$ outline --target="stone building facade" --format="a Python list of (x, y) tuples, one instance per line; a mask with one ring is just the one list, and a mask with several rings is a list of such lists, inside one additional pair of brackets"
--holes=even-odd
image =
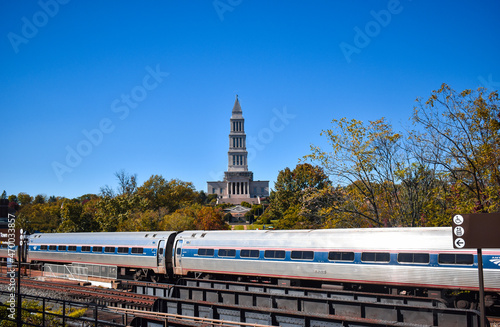
[(248, 154), (246, 147), (245, 121), (242, 114), (242, 110), (237, 95), (232, 111), (232, 115), (230, 119), (229, 148), (228, 155), (228, 169), (224, 174), (224, 181), (211, 181), (207, 182), (208, 194), (218, 194), (218, 203), (224, 203), (239, 204), (244, 201), (254, 204), (260, 203), (260, 198), (269, 196), (269, 181), (254, 181), (253, 176), (253, 172), (248, 170)]

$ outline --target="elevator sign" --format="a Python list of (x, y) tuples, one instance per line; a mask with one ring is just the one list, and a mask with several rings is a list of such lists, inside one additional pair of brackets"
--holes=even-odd
[(500, 214), (496, 213), (494, 214), (473, 214), (455, 215), (452, 219), (453, 245), (455, 249), (470, 248), (500, 248)]

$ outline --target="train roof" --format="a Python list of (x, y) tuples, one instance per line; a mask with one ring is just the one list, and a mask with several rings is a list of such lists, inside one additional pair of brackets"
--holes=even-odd
[(306, 230), (257, 230), (235, 231), (186, 231), (178, 235), (186, 240), (187, 244), (195, 245), (200, 244), (216, 246), (257, 246), (277, 248), (290, 248), (288, 247), (319, 249), (323, 248), (336, 249), (371, 249), (390, 250), (394, 249), (407, 250), (439, 250), (448, 249), (453, 250), (453, 240), (451, 227), (424, 227), (420, 228), (375, 228), (353, 229), (328, 229)]
[(36, 234), (30, 235), (30, 244), (64, 244), (68, 245), (72, 244), (87, 245), (104, 245), (139, 246), (143, 246), (157, 244), (156, 242), (161, 239), (168, 239), (170, 235), (177, 233), (178, 232), (164, 231), (154, 231), (150, 232), (106, 232), (84, 233), (58, 233)]

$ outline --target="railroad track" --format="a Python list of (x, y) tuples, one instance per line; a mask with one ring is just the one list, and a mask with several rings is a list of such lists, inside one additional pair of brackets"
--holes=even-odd
[[(230, 321), (239, 317), (244, 317), (241, 323), (253, 321), (263, 325), (303, 320), (306, 325), (310, 322), (314, 324), (329, 325), (329, 321), (343, 322), (345, 326), (355, 325), (360, 326), (411, 326), (413, 318), (405, 318), (418, 313), (422, 323), (418, 326), (478, 326), (476, 316), (467, 312), (462, 316), (461, 310), (444, 308), (442, 303), (427, 299), (426, 307), (412, 308), (413, 304), (422, 303), (419, 298), (396, 296), (370, 298), (367, 294), (355, 294), (352, 298), (348, 293), (329, 290), (317, 290), (301, 289), (299, 295), (297, 289), (277, 288), (256, 284), (247, 285), (252, 292), (242, 290), (243, 283), (226, 283), (218, 281), (193, 280), (185, 281), (186, 286), (177, 285), (171, 291), (172, 285), (132, 282), (136, 290), (141, 289), (143, 294), (126, 291), (77, 285), (76, 283), (39, 281), (22, 278), (22, 287), (35, 288), (65, 294), (73, 299), (112, 307), (123, 312), (130, 310), (142, 315), (136, 320), (143, 319), (144, 324), (139, 326), (147, 325), (148, 315), (159, 315), (156, 321), (165, 321), (166, 316), (160, 317), (164, 313), (171, 315), (168, 320), (177, 326), (196, 324), (188, 319), (211, 319), (225, 321)], [(0, 283), (9, 284), (10, 278), (0, 278)], [(446, 323), (452, 317), (461, 323), (452, 324)], [(366, 302), (358, 308), (356, 306), (364, 301)], [(490, 326), (498, 326), (495, 321)], [(290, 296), (290, 291), (295, 294)], [(337, 298), (342, 294), (342, 299)], [(421, 314), (426, 312), (425, 317)], [(268, 292), (267, 296), (262, 294)], [(262, 308), (267, 307), (267, 311)]]
[[(65, 294), (75, 300), (86, 302), (93, 302), (97, 304), (115, 307), (119, 307), (136, 309), (140, 309), (146, 311), (150, 311), (157, 298), (156, 296), (126, 292), (120, 290), (106, 289), (88, 286), (83, 286), (76, 284), (48, 281), (42, 281), (27, 279), (23, 278), (21, 285), (25, 288), (36, 288), (36, 289)], [(10, 284), (10, 278), (0, 277), (0, 284)]]

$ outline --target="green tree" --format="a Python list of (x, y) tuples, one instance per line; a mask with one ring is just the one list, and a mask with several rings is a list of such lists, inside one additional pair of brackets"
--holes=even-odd
[(289, 228), (292, 226), (304, 226), (307, 224), (295, 224), (294, 221), (302, 221), (306, 217), (301, 216), (302, 198), (302, 192), (307, 188), (321, 189), (329, 185), (329, 180), (322, 168), (306, 163), (298, 164), (292, 171), (288, 167), (279, 172), (275, 186), (275, 190), (271, 192), (270, 201), (267, 217), (272, 220), (280, 220), (286, 216), (286, 224), (283, 220), (283, 224), (278, 223), (276, 228)]
[(137, 193), (140, 196), (148, 200), (148, 209), (157, 210), (160, 208), (166, 208), (168, 212), (173, 212), (182, 207), (189, 206), (197, 201), (199, 195), (195, 190), (193, 184), (189, 182), (184, 182), (177, 179), (173, 179), (169, 181), (165, 180), (161, 175), (152, 175), (145, 183), (138, 188)]

